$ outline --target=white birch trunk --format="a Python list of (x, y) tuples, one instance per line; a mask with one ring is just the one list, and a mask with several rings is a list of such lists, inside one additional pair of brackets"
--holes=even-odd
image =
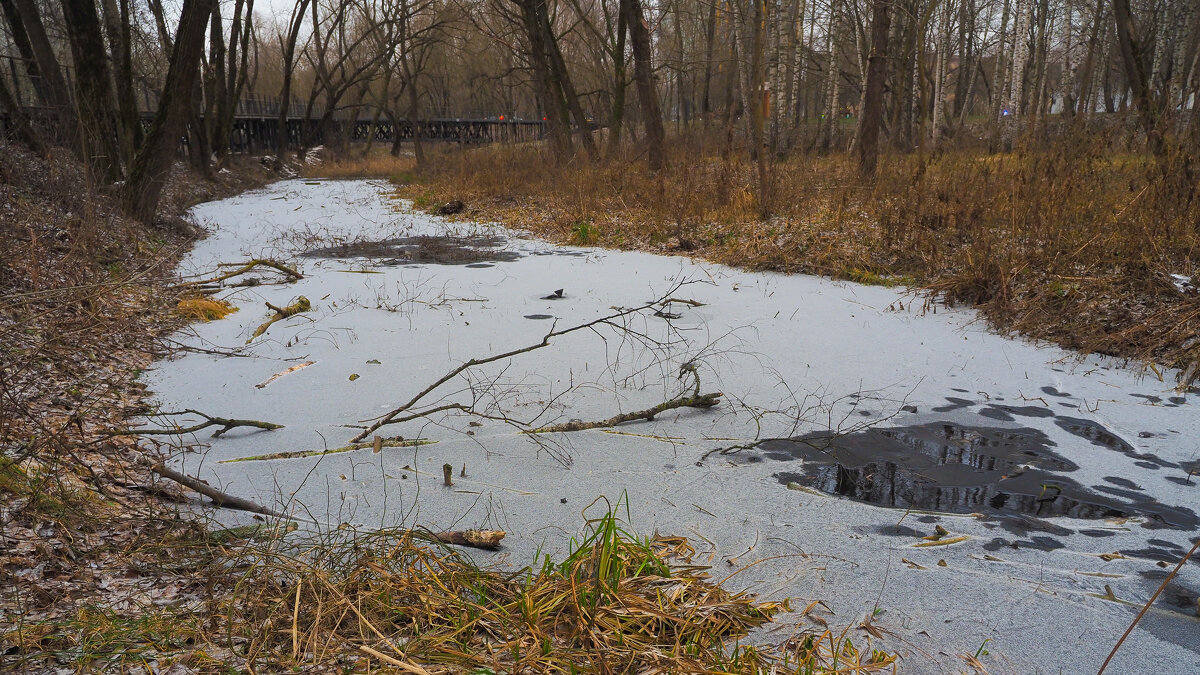
[(840, 27), (840, 0), (832, 0), (827, 39), (828, 60), (826, 78), (826, 90), (827, 96), (826, 115), (824, 129), (823, 147), (827, 149), (832, 145), (835, 126), (840, 82), (835, 35)]
[(945, 122), (945, 91), (948, 69), (948, 55), (951, 48), (950, 42), (951, 0), (943, 0), (939, 31), (934, 98), (933, 122), (931, 134), (932, 143), (935, 148), (940, 143)]

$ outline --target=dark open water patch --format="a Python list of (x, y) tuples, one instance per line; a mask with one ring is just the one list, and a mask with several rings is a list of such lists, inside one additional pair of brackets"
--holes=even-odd
[(510, 262), (522, 258), (520, 253), (502, 249), (508, 243), (505, 238), (497, 236), (414, 236), (375, 241), (345, 243), (307, 251), (303, 255), (309, 257), (332, 258), (366, 258), (380, 260), (386, 265), (429, 264), (456, 265), (471, 265), (486, 262)]
[(961, 513), (987, 513), (1020, 521), (1058, 516), (1086, 519), (1099, 519), (1138, 516), (1147, 517), (1147, 527), (1195, 528), (1200, 521), (1191, 509), (1162, 505), (1139, 490), (1106, 486), (1104, 491), (1082, 485), (1067, 475), (1079, 467), (1051, 449), (1055, 444), (1042, 432), (1031, 428), (1011, 429), (965, 426), (949, 423), (931, 423), (907, 427), (872, 429), (836, 437), (825, 434), (811, 434), (794, 438), (765, 440), (735, 461), (803, 461), (802, 469), (773, 474), (782, 484), (796, 483), (828, 493), (886, 507)]
[(1060, 428), (1076, 436), (1087, 440), (1096, 446), (1116, 451), (1136, 460), (1135, 465), (1151, 470), (1156, 470), (1166, 468), (1180, 468), (1179, 464), (1165, 460), (1152, 453), (1140, 453), (1134, 446), (1100, 424), (1091, 420), (1064, 416), (1060, 416), (1054, 421)]

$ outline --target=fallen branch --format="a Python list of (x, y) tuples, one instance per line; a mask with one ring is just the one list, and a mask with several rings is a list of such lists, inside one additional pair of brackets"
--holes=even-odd
[(284, 370), (274, 374), (264, 381), (255, 385), (256, 388), (264, 388), (279, 378), (305, 368), (310, 366), (315, 365), (316, 361), (306, 361), (290, 367)]
[(221, 267), (237, 266), (237, 269), (206, 279), (180, 283), (177, 287), (190, 287), (221, 283), (229, 279), (246, 273), (260, 266), (268, 267), (282, 273), (288, 277), (291, 282), (304, 278), (298, 271), (277, 261), (268, 259), (254, 259), (246, 263), (221, 263)]
[(664, 300), (657, 302), (658, 305), (665, 306), (674, 303), (687, 305), (693, 307), (700, 307), (705, 306), (705, 303), (690, 299), (671, 297)]
[(506, 535), (506, 531), (482, 530), (473, 530), (445, 531), (433, 534), (435, 538), (442, 543), (489, 550), (494, 550), (499, 548), (501, 541)]
[(246, 499), (227, 494), (212, 487), (205, 482), (173, 470), (160, 462), (150, 467), (151, 471), (156, 474), (185, 486), (207, 497), (217, 506), (256, 513), (277, 518), (287, 518), (283, 514)]
[(311, 302), (304, 296), (299, 296), (296, 302), (281, 308), (274, 305), (268, 302), (264, 304), (270, 309), (275, 311), (275, 315), (270, 319), (259, 326), (247, 341), (247, 344), (267, 331), (272, 324), (278, 321), (289, 318), (297, 314), (311, 310)]
[(697, 408), (709, 408), (717, 405), (723, 394), (718, 392), (678, 397), (644, 410), (620, 414), (604, 420), (588, 422), (575, 421), (566, 423), (541, 427), (523, 432), (529, 434), (581, 431), (591, 429), (613, 427), (626, 422), (637, 420), (653, 420), (655, 416), (668, 410), (686, 407)]
[[(467, 409), (467, 405), (455, 404), (439, 407), (417, 414), (400, 417), (434, 390), (470, 368), (517, 356), (549, 346), (552, 339), (586, 329), (594, 329), (601, 325), (611, 325), (614, 320), (652, 308), (660, 303), (661, 299), (646, 303), (638, 307), (620, 309), (616, 312), (597, 319), (561, 330), (552, 330), (543, 336), (540, 342), (483, 358), (473, 358), (452, 369), (411, 398), (408, 402), (379, 417), (358, 435), (352, 438), (352, 442), (360, 442), (372, 435), (375, 431), (384, 426), (422, 417), (429, 413), (449, 408)], [(682, 286), (685, 282), (676, 284), (667, 295), (668, 297)]]
[(424, 439), (383, 438), (377, 437), (375, 442), (352, 443), (341, 447), (324, 450), (288, 451), (222, 460), (218, 463), (232, 463), (254, 461), (301, 458), (342, 453), (371, 448), (377, 453), (386, 447), (391, 448), (416, 447), (438, 443), (434, 440)]
[(212, 426), (219, 426), (222, 428), (212, 434), (213, 439), (237, 427), (252, 427), (267, 430), (275, 430), (284, 428), (282, 425), (255, 420), (241, 419), (233, 419), (211, 416), (193, 409), (187, 409), (179, 412), (160, 413), (165, 416), (192, 414), (201, 416), (206, 421), (187, 427), (177, 427), (169, 429), (133, 429), (109, 432), (111, 436), (146, 435), (179, 435), (197, 432)]

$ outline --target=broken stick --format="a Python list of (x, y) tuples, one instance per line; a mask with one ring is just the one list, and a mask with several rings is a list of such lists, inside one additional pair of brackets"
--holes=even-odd
[(205, 482), (173, 470), (159, 462), (149, 468), (153, 473), (181, 484), (207, 497), (217, 506), (251, 512), (278, 518), (285, 518), (288, 516), (246, 499), (227, 494), (212, 487)]
[(717, 405), (723, 394), (719, 392), (679, 397), (644, 410), (620, 414), (604, 420), (588, 422), (577, 421), (541, 427), (523, 432), (529, 434), (535, 434), (561, 432), (571, 432), (591, 429), (613, 427), (625, 422), (636, 420), (653, 420), (656, 415), (668, 410), (686, 407), (697, 408), (709, 408)]
[(480, 530), (446, 531), (433, 534), (435, 538), (442, 543), (457, 545), (489, 550), (494, 550), (499, 548), (501, 540), (506, 536), (506, 531)]
[(265, 333), (270, 326), (275, 322), (289, 318), (297, 314), (309, 311), (311, 310), (311, 302), (304, 296), (299, 296), (296, 302), (281, 308), (274, 305), (269, 302), (265, 303), (268, 308), (275, 311), (275, 315), (270, 319), (259, 326), (247, 341), (247, 345), (256, 338)]

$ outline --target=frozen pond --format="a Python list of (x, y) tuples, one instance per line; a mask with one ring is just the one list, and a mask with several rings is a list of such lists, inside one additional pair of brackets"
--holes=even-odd
[[(144, 376), (162, 407), (284, 424), (277, 432), (237, 429), (218, 438), (188, 437), (175, 467), (230, 492), (293, 514), (308, 528), (418, 526), (438, 530), (483, 527), (508, 531), (501, 551), (472, 553), (480, 561), (518, 569), (540, 552), (561, 557), (594, 500), (626, 498), (637, 531), (687, 536), (718, 580), (774, 598), (793, 597), (798, 608), (824, 599), (831, 628), (857, 624), (873, 613), (889, 647), (903, 654), (901, 672), (961, 672), (986, 639), (990, 672), (1092, 672), (1196, 535), (1200, 493), (1197, 393), (1175, 393), (1173, 379), (991, 333), (974, 313), (934, 308), (901, 291), (807, 277), (744, 272), (717, 265), (643, 253), (558, 248), (490, 226), (455, 223), (418, 213), (374, 181), (293, 181), (193, 209), (196, 220), (212, 230), (183, 263), (182, 273), (209, 276), (222, 264), (268, 257), (296, 266), (304, 280), (231, 288), (220, 293), (241, 311), (176, 336), (182, 343), (211, 352), (236, 351), (247, 359), (187, 350)], [(1200, 561), (1194, 561), (1168, 586), (1109, 668), (1114, 672), (1200, 672)], [(413, 410), (447, 409), (372, 433), (426, 444), (282, 459), (233, 460), (346, 446), (370, 424), (465, 362), (540, 344), (546, 335), (607, 317), (612, 319), (551, 339), (548, 346), (466, 370), (423, 398)], [(530, 435), (520, 429), (641, 411), (695, 389), (724, 394), (715, 408), (678, 408), (614, 428)], [(270, 314), (263, 302), (283, 308), (301, 295), (313, 306), (249, 339)], [(756, 639), (775, 643), (816, 623), (786, 614)], [(453, 466), (454, 488), (442, 485), (442, 465)], [(230, 511), (221, 517), (236, 523), (249, 515)], [(937, 546), (923, 538), (947, 530)]]

